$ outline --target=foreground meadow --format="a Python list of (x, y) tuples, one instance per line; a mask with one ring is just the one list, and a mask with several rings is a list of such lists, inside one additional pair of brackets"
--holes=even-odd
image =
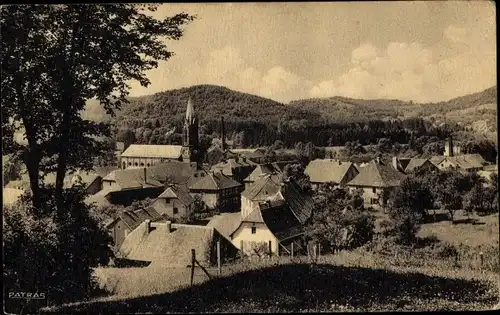
[[(48, 308), (44, 312), (66, 312), (83, 311), (92, 313), (127, 312), (279, 312), (306, 311), (391, 311), (406, 310), (425, 311), (448, 310), (483, 310), (495, 308), (499, 303), (500, 283), (498, 272), (498, 214), (484, 217), (475, 217), (475, 223), (463, 223), (453, 224), (447, 221), (423, 224), (420, 234), (423, 239), (433, 240), (428, 244), (409, 249), (388, 244), (381, 238), (353, 251), (343, 251), (333, 255), (322, 255), (316, 263), (311, 263), (307, 257), (296, 257), (293, 261), (288, 257), (277, 257), (262, 259), (247, 259), (223, 266), (221, 277), (217, 277), (217, 269), (208, 268), (211, 280), (197, 267), (195, 271), (194, 286), (190, 287), (190, 268), (170, 268), (153, 264), (144, 268), (98, 268), (95, 274), (100, 286), (110, 294), (90, 301)], [(478, 252), (483, 252), (483, 261), (481, 261)]]

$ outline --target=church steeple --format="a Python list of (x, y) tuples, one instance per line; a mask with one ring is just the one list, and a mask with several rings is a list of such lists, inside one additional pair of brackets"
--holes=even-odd
[(186, 114), (183, 129), (183, 142), (182, 157), (183, 161), (192, 162), (198, 162), (199, 148), (198, 121), (194, 111), (194, 104), (190, 96), (187, 103)]
[(195, 118), (194, 108), (193, 103), (191, 99), (191, 97), (189, 97), (188, 100), (186, 114), (185, 121), (190, 123), (194, 123), (193, 122)]

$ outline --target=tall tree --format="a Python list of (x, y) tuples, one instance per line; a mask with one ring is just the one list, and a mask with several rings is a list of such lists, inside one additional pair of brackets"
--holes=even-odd
[[(91, 136), (109, 135), (109, 129), (105, 125), (82, 119), (81, 113), (87, 100), (94, 98), (98, 100), (108, 114), (112, 115), (127, 99), (130, 80), (138, 80), (143, 87), (151, 83), (144, 72), (157, 66), (159, 60), (167, 60), (173, 55), (165, 44), (165, 39), (178, 40), (183, 34), (182, 27), (195, 17), (182, 13), (158, 21), (146, 12), (157, 10), (155, 5), (109, 4), (104, 5), (27, 5), (5, 6), (1, 7), (1, 28), (4, 35), (1, 50), (2, 70), (2, 112), (10, 119), (2, 119), (2, 130), (7, 138), (4, 144), (8, 150), (23, 157), (29, 173), (34, 207), (40, 207), (40, 173), (56, 171), (55, 195), (59, 212), (63, 212), (63, 180), (68, 170), (91, 167), (92, 156), (102, 151), (99, 142)], [(24, 127), (28, 146), (22, 146), (12, 141), (13, 133)]]

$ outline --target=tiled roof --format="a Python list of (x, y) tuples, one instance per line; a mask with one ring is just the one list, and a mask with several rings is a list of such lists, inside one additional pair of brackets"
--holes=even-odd
[(437, 166), (439, 164), (447, 157), (444, 156), (432, 156), (429, 160), (434, 164)]
[(191, 249), (195, 250), (196, 258), (201, 264), (214, 263), (215, 254), (214, 253), (216, 240), (221, 240), (221, 247), (225, 249), (221, 252), (225, 256), (236, 254), (237, 250), (232, 243), (225, 238), (216, 230), (212, 227), (193, 225), (175, 224), (171, 224), (172, 231), (168, 231), (167, 223), (152, 223), (151, 225), (152, 230), (146, 233), (146, 223), (142, 223), (139, 227), (130, 233), (124, 241), (120, 249), (121, 257), (136, 260), (147, 261), (164, 266), (179, 267), (185, 267), (191, 263)]
[(103, 181), (111, 181), (115, 182), (122, 190), (132, 189), (136, 189), (152, 187), (161, 187), (164, 185), (157, 180), (153, 178), (150, 169), (146, 169), (146, 179), (144, 173), (144, 168), (133, 168), (135, 169), (116, 170), (112, 172), (103, 178)]
[(162, 217), (157, 211), (150, 207), (146, 208), (140, 209), (133, 211), (125, 211), (120, 214), (119, 217), (131, 230), (135, 230), (140, 224), (146, 220), (156, 221), (162, 219)]
[(105, 197), (109, 192), (105, 190), (102, 190), (97, 193), (92, 195), (89, 195), (84, 201), (87, 205), (93, 204), (98, 207), (103, 207), (110, 206), (112, 205), (106, 197)]
[[(97, 179), (102, 177), (93, 172), (83, 171), (77, 171), (72, 173), (68, 172), (64, 179), (64, 188), (71, 188), (74, 184), (78, 183), (82, 183), (86, 188)], [(43, 179), (44, 183), (49, 185), (50, 184), (56, 184), (56, 173), (54, 172), (45, 175)]]
[(342, 180), (348, 171), (353, 165), (351, 162), (342, 162), (338, 160), (328, 159), (317, 159), (310, 162), (305, 169), (305, 173), (310, 176), (310, 181), (314, 183), (327, 183), (329, 182), (339, 184)]
[(394, 169), (391, 164), (386, 164), (382, 162), (378, 162), (375, 160), (371, 160), (366, 166), (359, 169), (359, 174), (352, 180), (347, 184), (350, 186), (373, 187), (394, 187), (399, 185), (402, 178), (404, 174)]
[(429, 159), (421, 158), (412, 158), (409, 162), (405, 169), (405, 172), (410, 172), (421, 167), (425, 163), (428, 161), (430, 162)]
[(291, 237), (296, 236), (303, 233), (303, 227), (299, 221), (294, 215), (292, 211), (290, 210), (289, 205), (283, 202), (277, 202), (275, 203), (271, 203), (269, 206), (265, 203), (260, 204), (260, 210), (264, 222), (269, 229), (275, 236), (280, 242)]
[(185, 186), (181, 186), (173, 185), (169, 187), (161, 194), (161, 195), (156, 198), (160, 199), (164, 199), (171, 198), (178, 199), (183, 205), (188, 206), (194, 202), (194, 199), (185, 188)]
[(302, 225), (311, 217), (314, 206), (314, 203), (311, 197), (307, 195), (301, 193), (297, 185), (292, 182), (287, 182), (283, 187), (282, 185), (281, 194), (285, 202), (286, 202), (292, 212)]
[(277, 174), (282, 173), (285, 167), (288, 163), (284, 162), (272, 162), (274, 163), (259, 164), (244, 180), (244, 181), (253, 182), (260, 178), (262, 175), (267, 174)]
[(242, 196), (254, 201), (266, 200), (275, 195), (280, 191), (280, 185), (282, 182), (282, 175), (278, 174), (266, 174), (257, 180), (253, 183), (246, 189), (242, 192)]
[(159, 158), (174, 159), (178, 159), (181, 155), (182, 145), (150, 145), (136, 144), (132, 144), (120, 155), (123, 157), (142, 157)]
[(195, 177), (195, 175), (208, 174), (203, 168), (199, 168), (195, 163), (189, 163), (177, 161), (168, 161), (170, 162), (160, 163), (149, 168), (147, 170), (151, 177), (156, 180), (160, 182), (164, 182), (168, 179), (170, 181), (175, 184), (184, 185), (190, 185), (199, 180), (199, 177)]
[(218, 172), (222, 172), (226, 175), (232, 176), (233, 174), (233, 170), (240, 168), (245, 168), (249, 169), (255, 167), (256, 164), (252, 161), (249, 160), (245, 158), (231, 158), (216, 164), (212, 166), (211, 170)]
[(225, 189), (242, 186), (239, 182), (221, 173), (209, 173), (198, 181), (190, 186), (189, 189), (196, 190), (218, 190)]
[(218, 231), (224, 236), (230, 240), (230, 235), (237, 229), (240, 224), (241, 220), (241, 215), (238, 211), (238, 213), (226, 213), (214, 216), (208, 223), (206, 227), (213, 227)]

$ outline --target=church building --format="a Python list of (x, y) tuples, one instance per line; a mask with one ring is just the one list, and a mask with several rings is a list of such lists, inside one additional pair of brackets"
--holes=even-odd
[(193, 162), (200, 163), (200, 157), (198, 127), (198, 119), (194, 111), (194, 106), (190, 97), (188, 100), (186, 114), (183, 129), (183, 145), (160, 145), (134, 144), (130, 145), (121, 155), (121, 161), (120, 165), (122, 169), (151, 167), (157, 164), (172, 161), (178, 161), (190, 163)]

